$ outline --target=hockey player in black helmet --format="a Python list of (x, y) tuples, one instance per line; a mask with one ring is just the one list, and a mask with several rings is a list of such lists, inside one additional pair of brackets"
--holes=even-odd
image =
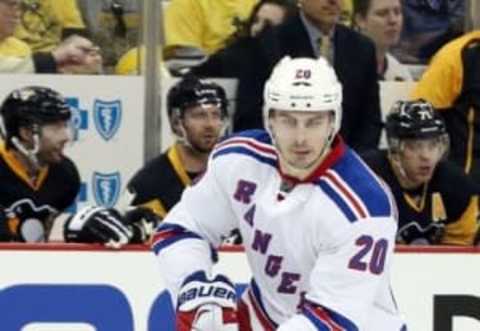
[(431, 104), (423, 100), (397, 101), (386, 118), (386, 127), (388, 151), (377, 151), (364, 155), (365, 160), (375, 172), (389, 184), (397, 202), (399, 214), (399, 227), (397, 239), (399, 243), (412, 244), (432, 244), (473, 245), (478, 228), (477, 221), (478, 213), (478, 187), (454, 165), (443, 159), (448, 150), (449, 141), (444, 120)]
[(4, 206), (9, 216), (8, 221), (3, 223), (7, 225), (8, 231), (4, 232), (3, 240), (34, 241), (42, 241), (46, 240), (49, 224), (54, 216), (69, 206), (74, 200), (79, 190), (80, 180), (77, 168), (71, 160), (63, 155), (64, 147), (70, 139), (69, 121), (71, 116), (71, 110), (63, 97), (57, 92), (49, 88), (37, 86), (30, 86), (14, 90), (5, 99), (1, 105), (0, 112), (0, 131), (3, 139), (3, 143), (0, 149), (0, 175), (2, 179), (2, 184), (0, 190), (0, 204)]
[(169, 93), (168, 102), (168, 112), (172, 129), (178, 138), (178, 142), (165, 153), (152, 160), (134, 176), (116, 209), (99, 207), (86, 207), (67, 220), (64, 233), (66, 241), (95, 242), (101, 242), (110, 247), (118, 248), (128, 243), (144, 243), (148, 241), (155, 227), (171, 207), (178, 201), (185, 186), (190, 185), (194, 177), (204, 170), (210, 152), (222, 133), (227, 112), (227, 102), (225, 92), (219, 85), (188, 76), (175, 85)]
[[(176, 136), (177, 140), (195, 152), (202, 154), (208, 154), (212, 149), (224, 127), (224, 120), (227, 116), (227, 108), (228, 104), (225, 91), (221, 86), (215, 83), (202, 80), (190, 75), (185, 77), (182, 81), (172, 87), (167, 96), (167, 111), (172, 131)], [(211, 127), (205, 130), (203, 137), (199, 136), (195, 131), (188, 128), (189, 123), (185, 119), (190, 115), (206, 115), (205, 109), (215, 108), (215, 119), (219, 120), (217, 124), (222, 124), (219, 126)], [(215, 130), (218, 128), (222, 130)]]
[(51, 163), (59, 162), (62, 156), (61, 151), (66, 143), (69, 139), (69, 133), (67, 129), (62, 131), (63, 136), (59, 138), (59, 144), (56, 149), (50, 153), (45, 153), (45, 148), (42, 144), (41, 140), (45, 134), (43, 126), (57, 124), (63, 125), (68, 129), (68, 122), (71, 116), (71, 112), (70, 108), (62, 96), (54, 90), (48, 88), (32, 86), (15, 90), (4, 100), (1, 110), (1, 118), (0, 127), (7, 149), (14, 149), (21, 153), (27, 160), (29, 166), (34, 168)]
[(72, 242), (91, 242), (104, 243), (113, 247), (118, 247), (128, 242), (133, 234), (133, 229), (124, 224), (116, 211), (100, 207), (88, 207), (71, 216), (61, 213), (74, 202), (80, 187), (80, 177), (75, 164), (63, 154), (64, 147), (70, 139), (70, 125), (71, 111), (63, 96), (53, 89), (39, 86), (29, 86), (13, 90), (0, 105), (0, 130), (3, 140), (0, 150), (0, 176), (2, 183), (0, 190), (0, 241), (15, 241), (38, 242), (47, 241), (52, 224), (67, 219), (65, 223), (64, 240)]
[(186, 76), (170, 89), (167, 98), (167, 111), (172, 131), (176, 138), (176, 142), (164, 153), (151, 160), (133, 176), (128, 185), (127, 199), (132, 205), (144, 207), (152, 211), (161, 219), (178, 202), (185, 187), (191, 185), (194, 178), (205, 170), (209, 154), (223, 133), (228, 116), (227, 111), (228, 104), (225, 91), (221, 86), (216, 83), (190, 76)]

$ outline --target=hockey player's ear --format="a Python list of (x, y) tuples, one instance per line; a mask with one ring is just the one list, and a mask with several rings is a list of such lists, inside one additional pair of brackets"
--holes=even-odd
[(183, 131), (181, 128), (182, 122), (181, 124), (181, 119), (179, 114), (172, 114), (170, 118), (170, 122), (171, 128), (174, 134), (180, 137), (184, 136), (183, 135), (182, 133)]

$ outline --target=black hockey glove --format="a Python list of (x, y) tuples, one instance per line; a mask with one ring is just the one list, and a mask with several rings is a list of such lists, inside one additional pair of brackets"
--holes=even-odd
[(145, 207), (133, 207), (124, 214), (125, 223), (132, 231), (133, 235), (130, 242), (133, 243), (145, 243), (149, 241), (154, 231), (157, 226), (161, 221), (160, 217), (156, 214), (150, 209)]
[(95, 207), (90, 206), (81, 210), (67, 220), (64, 229), (64, 235), (65, 241), (70, 242), (93, 243), (102, 243), (111, 248), (120, 248), (124, 245), (128, 244), (133, 235), (132, 230), (124, 224), (124, 219), (120, 213), (113, 208)]
[(228, 236), (222, 240), (222, 245), (240, 245), (243, 243), (243, 239), (242, 237), (239, 229), (233, 229)]

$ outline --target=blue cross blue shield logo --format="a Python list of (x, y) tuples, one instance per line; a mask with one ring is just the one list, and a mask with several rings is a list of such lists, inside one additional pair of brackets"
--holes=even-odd
[(102, 138), (107, 141), (111, 139), (115, 135), (119, 128), (121, 123), (122, 111), (121, 100), (108, 101), (104, 101), (96, 99), (95, 98), (93, 110), (93, 115), (96, 128)]
[(95, 199), (97, 204), (107, 207), (113, 207), (116, 203), (119, 197), (120, 190), (121, 186), (121, 176), (118, 171), (111, 173), (104, 173), (94, 172), (92, 180), (93, 184), (92, 186), (94, 194)]
[(78, 141), (80, 137), (80, 131), (88, 129), (88, 111), (80, 108), (80, 100), (76, 97), (69, 97), (65, 99), (71, 108), (72, 112), (71, 120), (73, 135), (73, 141)]

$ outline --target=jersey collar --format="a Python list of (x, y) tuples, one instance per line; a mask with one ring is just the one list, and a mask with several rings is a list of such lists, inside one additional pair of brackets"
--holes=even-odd
[(18, 177), (34, 190), (37, 191), (41, 187), (47, 176), (49, 167), (47, 166), (41, 168), (37, 177), (35, 180), (32, 180), (28, 173), (27, 169), (15, 155), (12, 151), (6, 149), (5, 143), (0, 143), (0, 154), (7, 165), (17, 177)]
[(322, 175), (342, 158), (346, 150), (346, 146), (343, 139), (340, 135), (336, 135), (332, 143), (332, 148), (323, 161), (312, 173), (302, 180), (288, 175), (282, 172), (281, 168), (278, 165), (278, 170), (282, 178), (283, 179), (294, 184), (301, 183), (308, 183), (313, 182)]
[(178, 143), (176, 143), (167, 151), (167, 156), (171, 163), (176, 173), (179, 177), (184, 186), (191, 186), (191, 180), (187, 173), (185, 168), (181, 160), (179, 151), (178, 150)]

